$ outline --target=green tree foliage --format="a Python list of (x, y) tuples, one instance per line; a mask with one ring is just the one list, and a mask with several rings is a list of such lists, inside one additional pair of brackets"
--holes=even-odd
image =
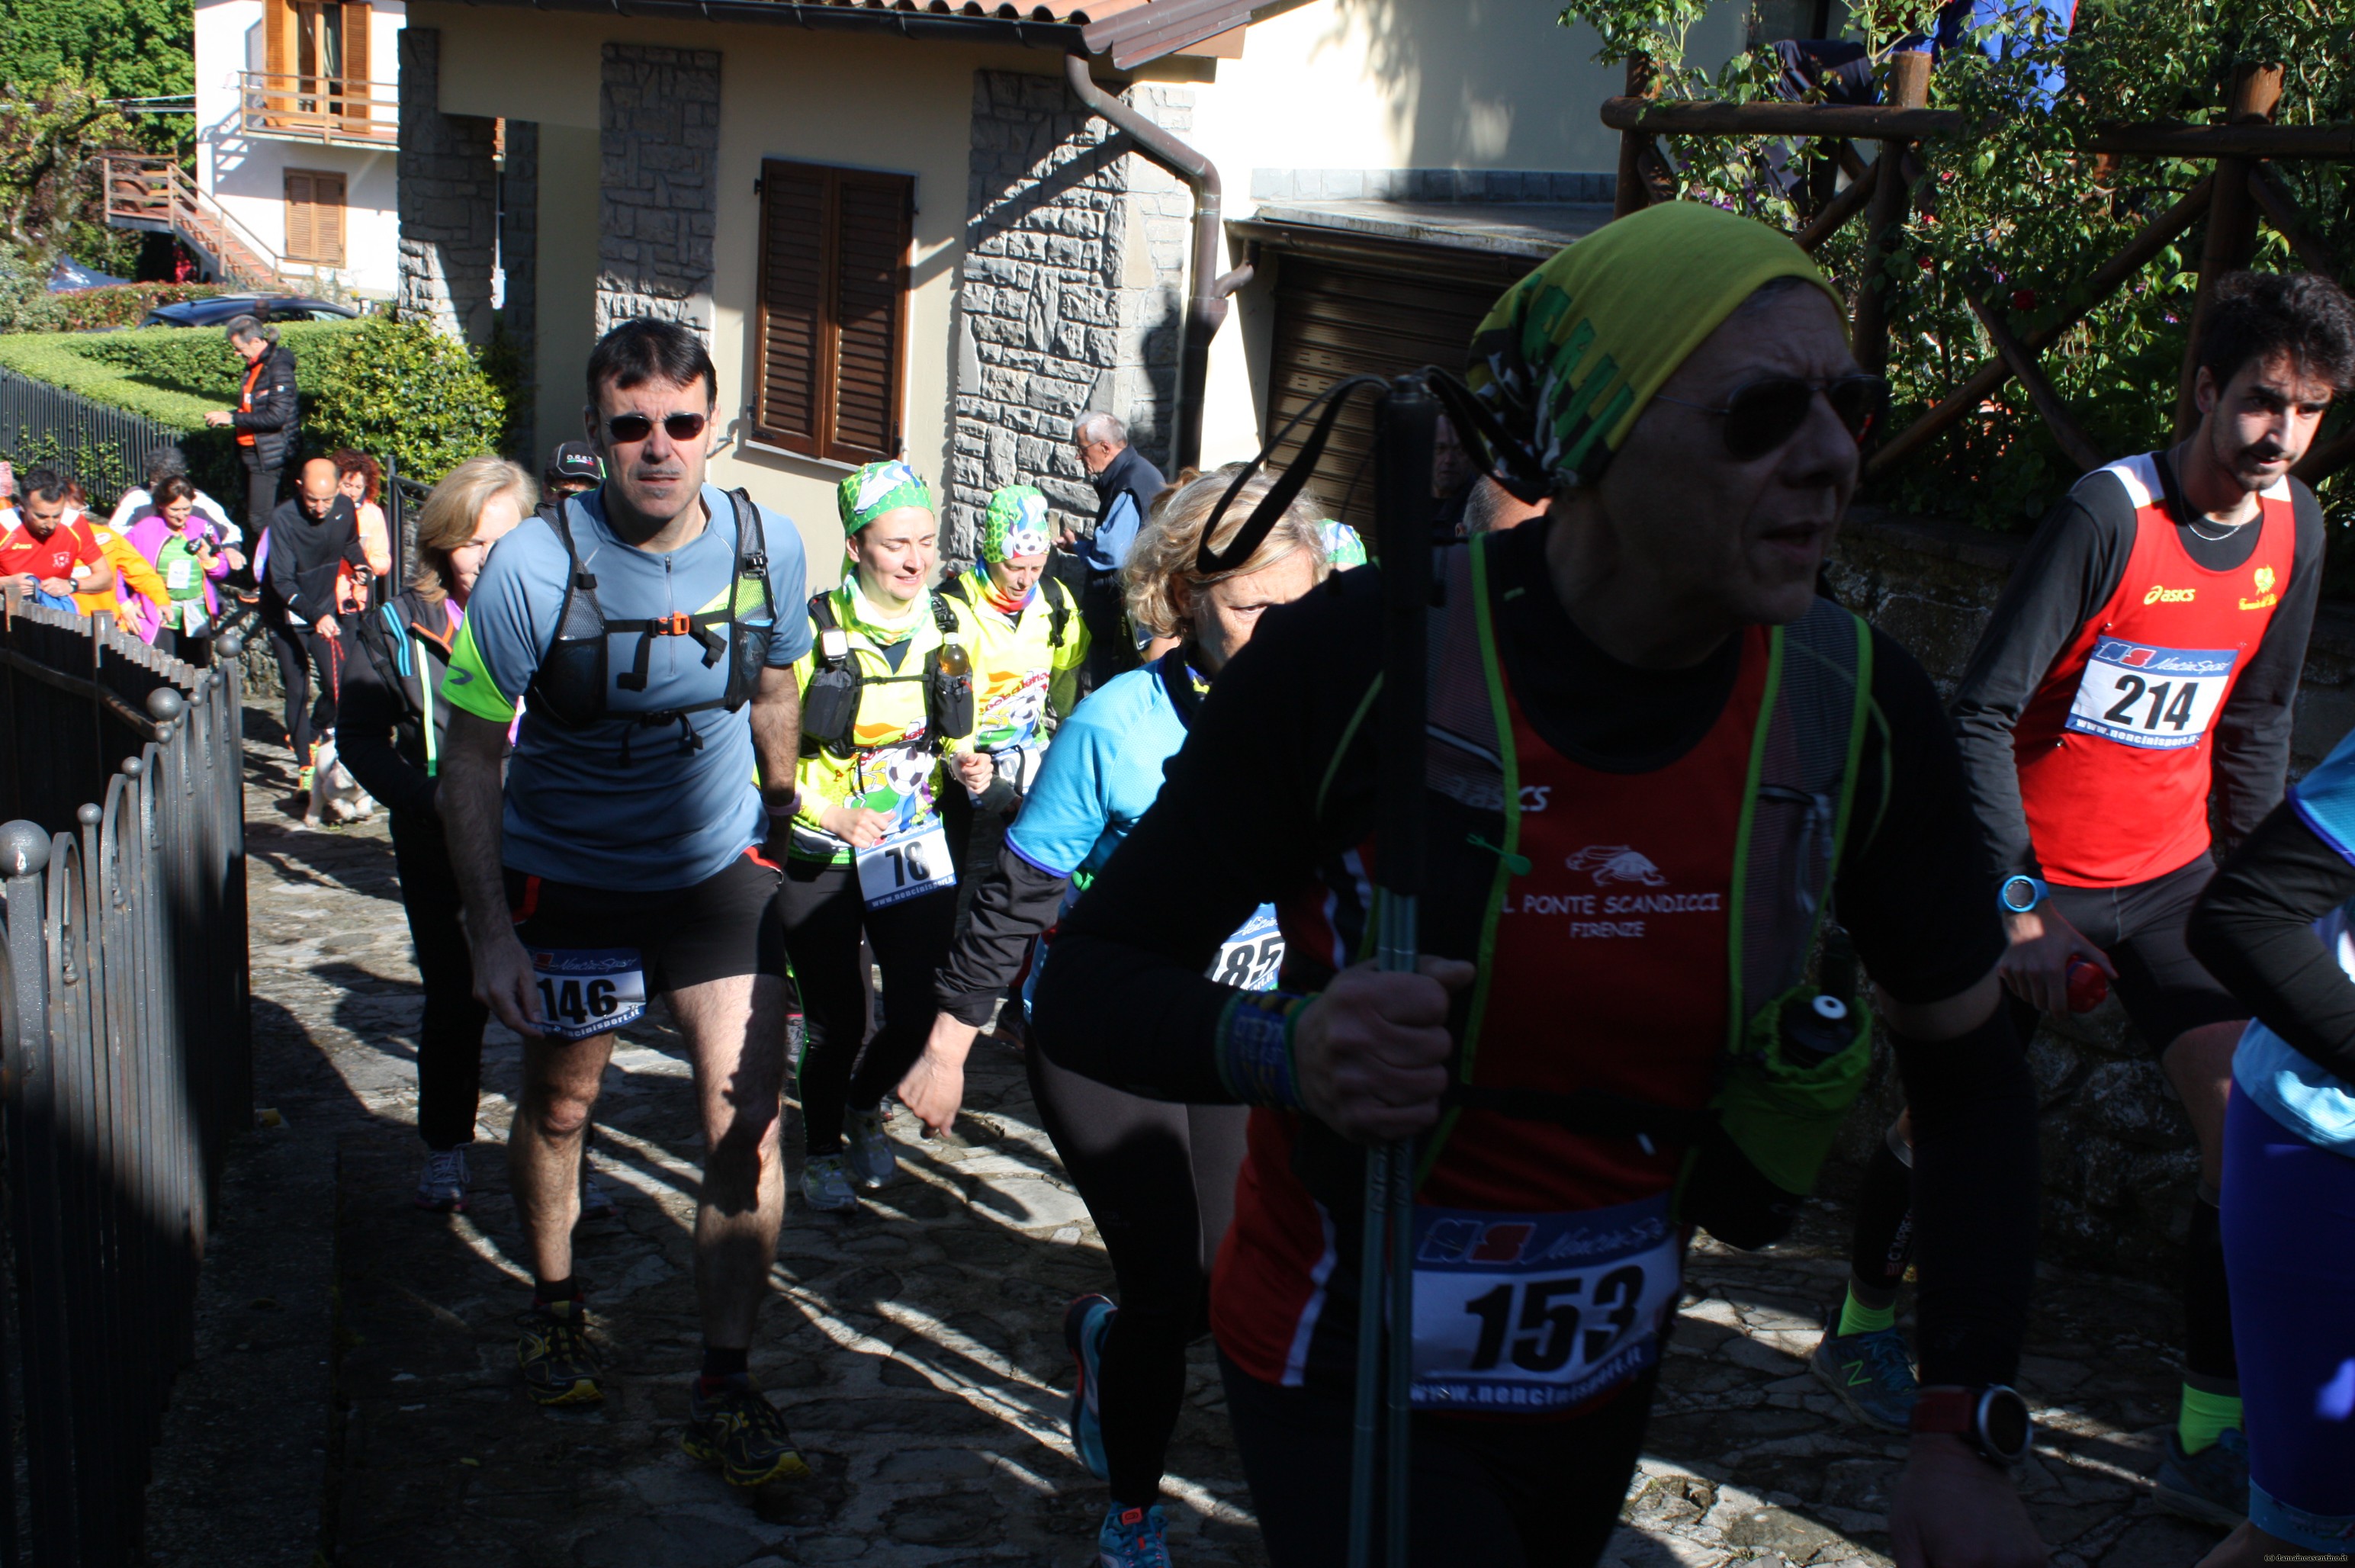
[[(2295, 124), (2355, 123), (2355, 8), (2339, 0), (2083, 0), (2066, 41), (2037, 27), (1999, 62), (1973, 48), (1943, 55), (1932, 80), (1931, 106), (1962, 111), (1972, 131), (1921, 145), (1925, 193), (1888, 269), (1896, 429), (1903, 427), (1995, 354), (1966, 295), (2005, 312), (2014, 334), (2030, 334), (2088, 298), (2083, 281), (2211, 170), (2209, 162), (2137, 158), (2107, 164), (2083, 150), (2100, 123), (2220, 121), (2236, 66), (2281, 63), (2287, 69), (2276, 121)], [(2204, 226), (2198, 224), (2045, 351), (2041, 362), (2065, 404), (2104, 453), (2119, 456), (2169, 443)], [(1998, 530), (2030, 528), (2078, 476), (2015, 379), (1881, 485), (1876, 498), (1923, 514), (1959, 517)], [(1714, 76), (1686, 63), (1683, 46), (1694, 0), (1574, 0), (1561, 20), (1591, 24), (1604, 39), (1599, 60), (1652, 56), (1664, 98), (1753, 100), (1774, 97), (1776, 63), (1771, 50), (1738, 57)], [(1803, 216), (1767, 172), (1772, 152), (1802, 167), (1813, 148), (1757, 139), (1676, 137), (1668, 144), (1687, 199), (1707, 200), (1795, 230)], [(2355, 167), (2300, 159), (2271, 165), (2347, 279), (2355, 262)], [(1854, 29), (1885, 64), (1887, 48), (1935, 13), (1932, 0), (1884, 0), (1853, 8)], [(1817, 259), (1853, 298), (1864, 260), (1864, 225), (1859, 218), (1817, 251)], [(2271, 227), (2260, 227), (2255, 268), (2296, 271), (2300, 262)], [(2355, 528), (2355, 480), (2343, 474), (2323, 490), (2339, 526)], [(2066, 89), (2046, 108), (2034, 84), (2056, 65), (2066, 72)]]
[[(47, 82), (64, 77), (88, 80), (106, 98), (148, 98), (186, 94), (194, 91), (193, 0), (0, 0), (0, 81), (22, 85)], [(186, 117), (139, 116), (130, 133), (151, 152), (169, 152), (190, 129)]]
[(507, 400), (474, 352), (420, 321), (376, 317), (337, 337), (320, 360), (318, 390), (304, 418), (305, 431), (321, 447), (349, 446), (397, 462), (402, 475), (428, 483), (437, 481), (464, 459), (497, 451), (507, 421)]

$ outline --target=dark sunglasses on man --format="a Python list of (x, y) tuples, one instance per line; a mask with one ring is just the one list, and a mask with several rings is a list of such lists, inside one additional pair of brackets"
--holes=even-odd
[(1862, 373), (1822, 379), (1779, 376), (1751, 381), (1736, 389), (1724, 406), (1707, 405), (1656, 394), (1657, 400), (1724, 416), (1723, 436), (1727, 452), (1737, 462), (1750, 462), (1772, 453), (1791, 439), (1805, 423), (1818, 391), (1860, 446), (1878, 425), (1889, 406), (1891, 388), (1884, 378)]
[[(645, 413), (628, 412), (610, 417), (605, 426), (610, 441), (617, 444), (629, 444), (642, 442), (649, 438), (656, 422)], [(674, 412), (664, 417), (660, 422), (666, 436), (673, 442), (684, 443), (700, 436), (708, 424), (707, 415), (689, 412)]]

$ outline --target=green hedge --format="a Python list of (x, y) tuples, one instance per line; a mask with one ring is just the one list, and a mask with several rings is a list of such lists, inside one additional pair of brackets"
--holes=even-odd
[(72, 332), (135, 326), (152, 306), (217, 296), (229, 291), (221, 284), (147, 283), (110, 285), (53, 293), (44, 292), (22, 303), (4, 329), (13, 332)]
[[(184, 429), (200, 429), (205, 412), (227, 406), (237, 395), (243, 372), (217, 329), (157, 327), (103, 334), (62, 333), (0, 335), (0, 365), (98, 401)], [(325, 354), (337, 337), (357, 330), (357, 323), (285, 323), (280, 329), (297, 359), (297, 386), (306, 398), (315, 392)]]

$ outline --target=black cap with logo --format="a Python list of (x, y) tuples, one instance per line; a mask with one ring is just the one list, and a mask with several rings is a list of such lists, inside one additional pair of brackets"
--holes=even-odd
[(550, 483), (579, 482), (593, 485), (602, 483), (604, 474), (602, 463), (595, 448), (585, 441), (569, 441), (557, 445), (551, 453), (546, 476)]

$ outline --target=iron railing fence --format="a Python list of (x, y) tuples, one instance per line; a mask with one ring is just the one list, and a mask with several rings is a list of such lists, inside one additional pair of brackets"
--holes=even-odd
[[(159, 446), (187, 446), (191, 433), (135, 413), (96, 402), (65, 389), (0, 367), (0, 455), (11, 457), (20, 476), (31, 468), (48, 467), (83, 482), (102, 516), (129, 486), (143, 483), (146, 453)], [(209, 474), (199, 481), (218, 484)]]
[(251, 1091), (237, 632), (222, 635), (208, 668), (169, 658), (111, 626), (13, 601), (0, 604), (0, 731), (12, 740), (0, 777), (0, 1256), (8, 1287), (0, 1317), (0, 1564), (27, 1568), (110, 1568), (142, 1562), (141, 1521), (150, 1456), (172, 1381), (192, 1355), (195, 1293), (228, 1136), (249, 1122)]

